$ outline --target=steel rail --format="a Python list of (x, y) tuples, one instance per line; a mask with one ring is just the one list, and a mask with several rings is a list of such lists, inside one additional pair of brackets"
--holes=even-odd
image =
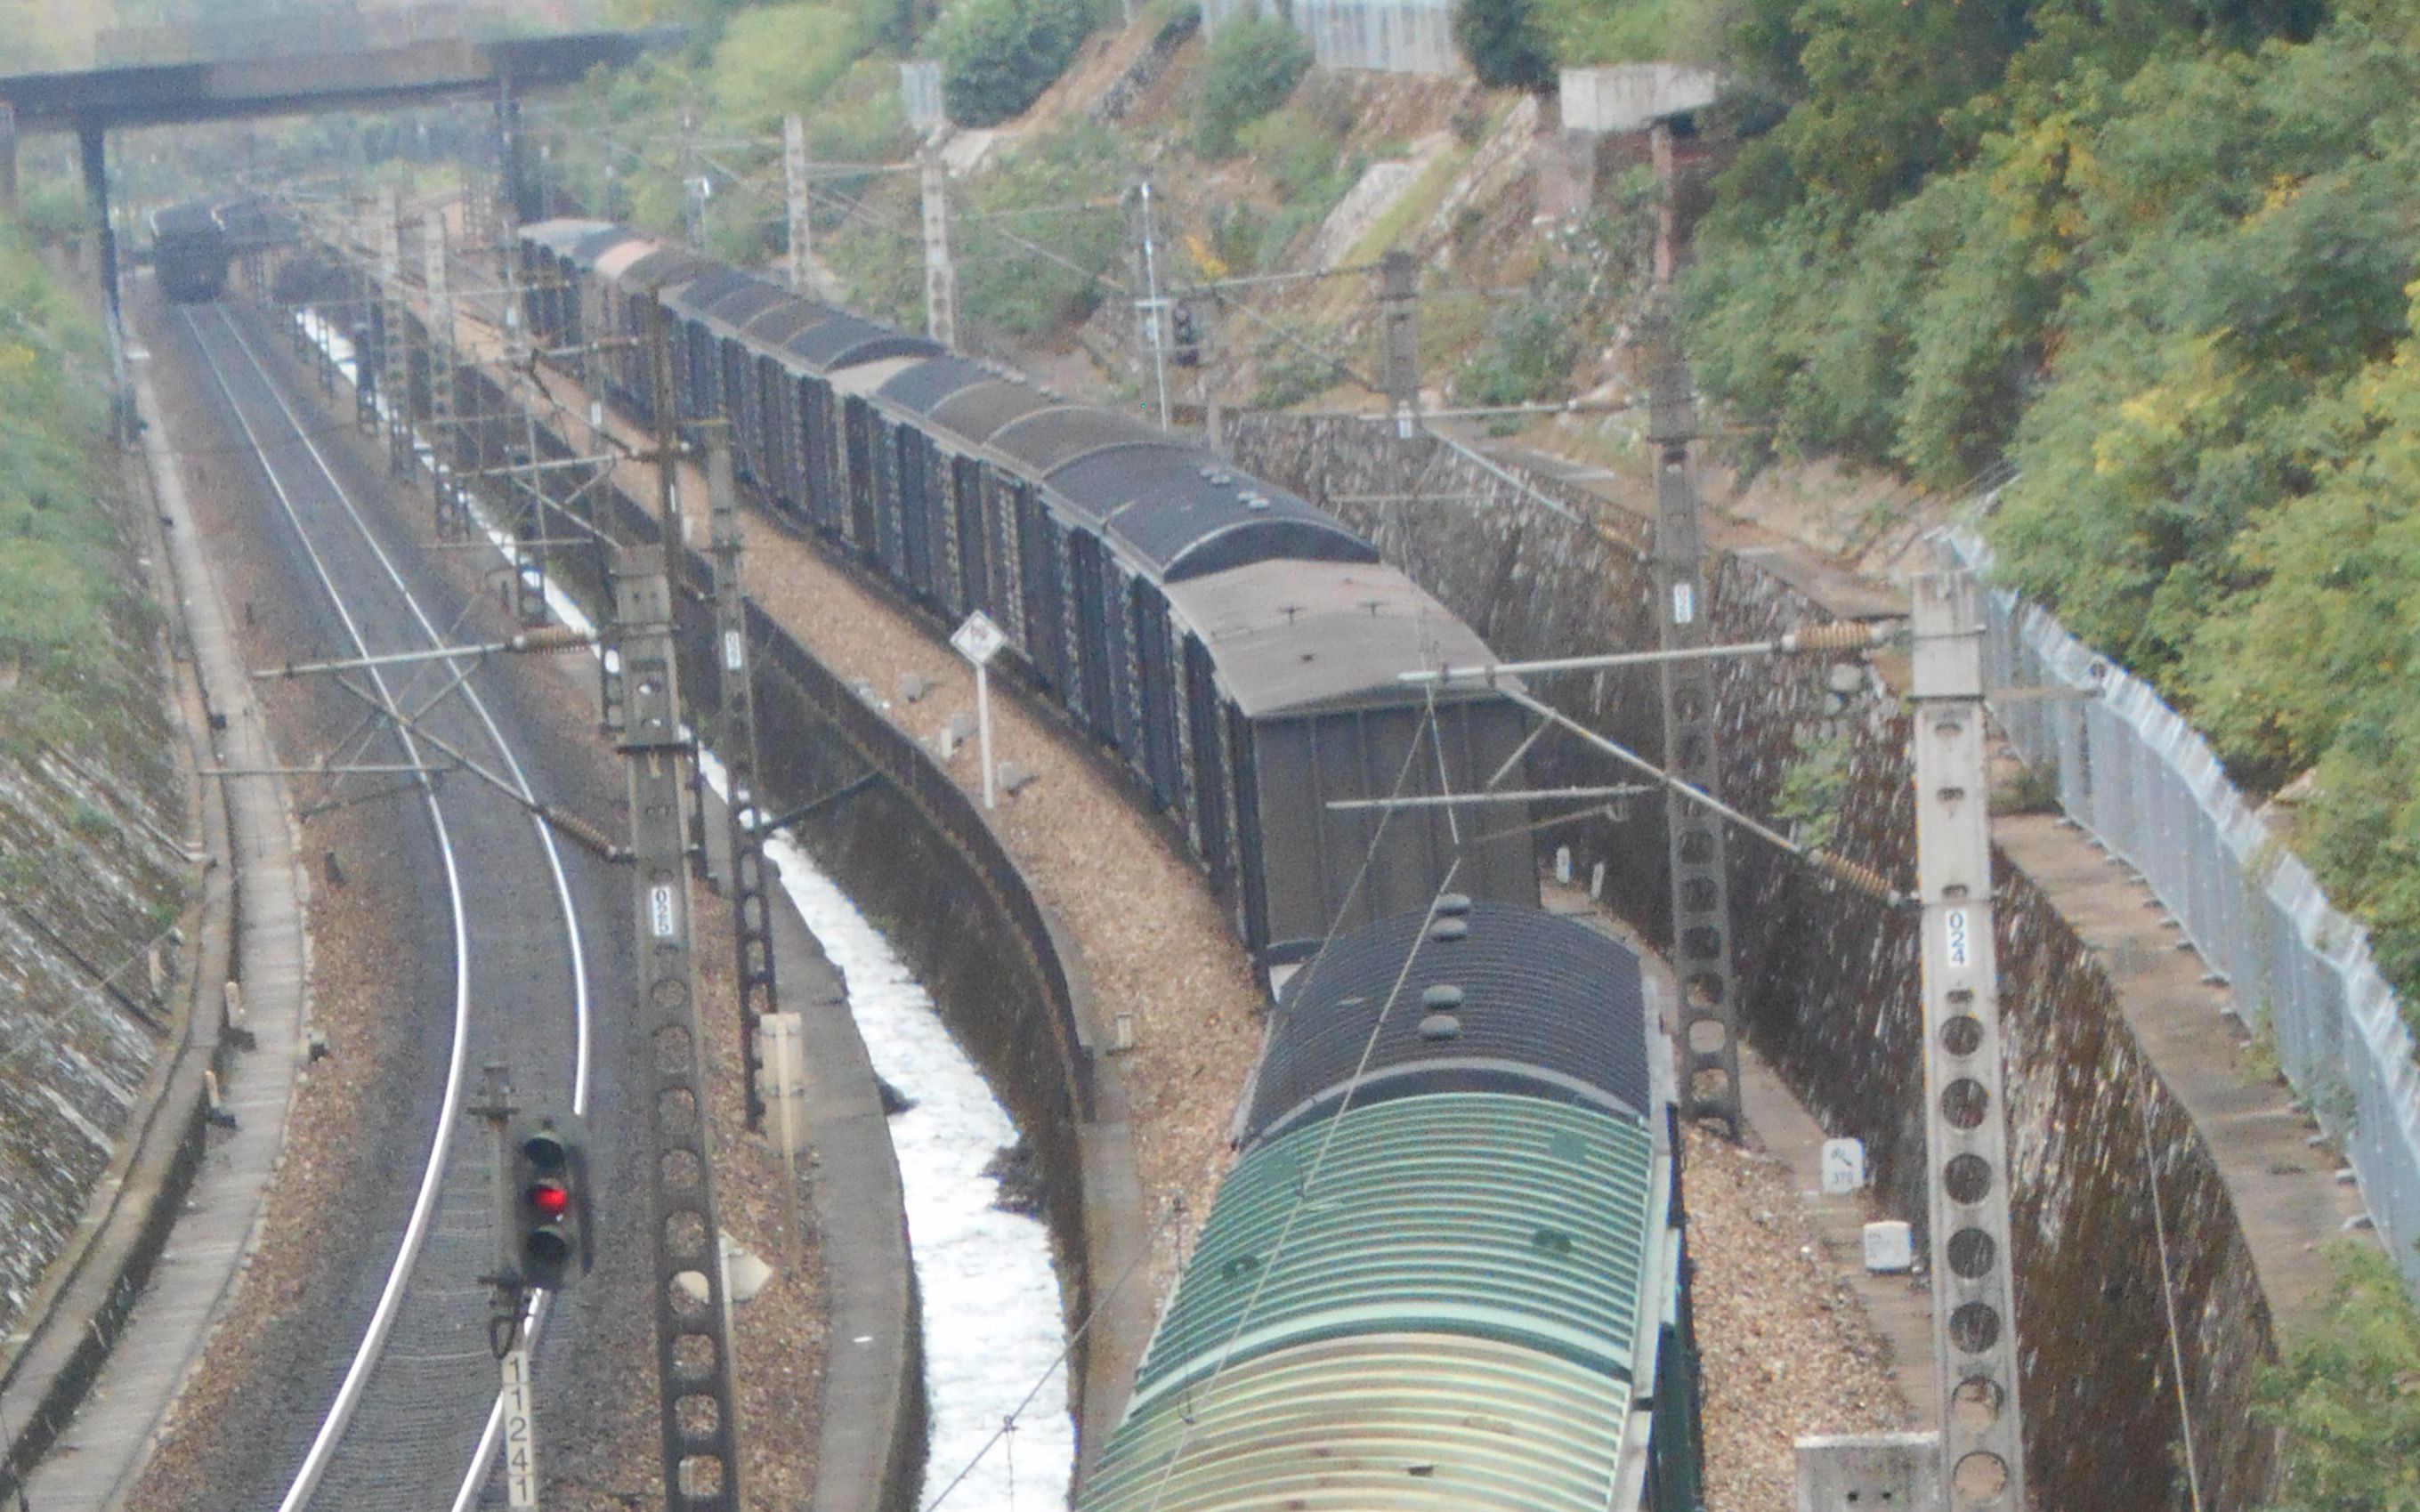
[[(441, 804), (427, 777), (417, 778), (435, 831), (449, 892), (456, 966), (455, 1002), (443, 1107), (395, 1265), (391, 1269), (364, 1337), (296, 1476), (280, 1502), (280, 1512), (298, 1512), (316, 1487), (392, 1325), (409, 1273), (433, 1219), (462, 1089), (470, 1014), (468, 923), (459, 866)], [(263, 473), (313, 567), (323, 591), (357, 649), (366, 652), (368, 646), (359, 625), (273, 466), (222, 365), (190, 311), (178, 311), (238, 423), (261, 457)], [(381, 673), (373, 669), (374, 685), (391, 710), (397, 705)], [(397, 733), (411, 760), (419, 762), (418, 743), (407, 729)]]
[[(529, 823), (546, 859), (565, 929), (573, 986), (576, 1045), (572, 1079), (572, 1112), (582, 1118), (588, 1112), (592, 1057), (591, 993), (578, 908), (555, 834), (543, 820), (533, 815)], [(303, 440), (312, 459), (415, 622), (434, 644), (444, 645), (445, 634), (427, 614), (326, 457), (284, 396), (247, 337), (222, 310), (221, 316), (284, 417)], [(526, 803), (537, 801), (523, 766), (477, 689), (464, 681), (460, 690)], [(307, 1502), (344, 1432), (362, 1392), (356, 1388), (349, 1403), (340, 1396), (345, 1422), (334, 1421), (334, 1434), (322, 1430), (328, 1445), (306, 1487), (298, 1475), (299, 1501), (290, 1494), (279, 1512), (298, 1512)], [(491, 1462), (500, 1424), (500, 1397), (492, 1400), (480, 1445), (465, 1473), (464, 1486), (475, 1489)], [(440, 1147), (450, 1141), (450, 1130), (460, 1112), (462, 1041), (458, 1034), (454, 1070), (449, 1075), (446, 1102), (441, 1115)], [(534, 1301), (527, 1315), (533, 1336), (544, 1315), (542, 1302)], [(383, 1293), (380, 1305), (391, 1330), (395, 1307)], [(409, 1279), (410, 1263), (399, 1263), (391, 1284)], [(392, 1284), (392, 1304), (400, 1303), (402, 1285)], [(442, 1158), (430, 1167), (442, 1179)], [(463, 671), (448, 659), (450, 670)], [(378, 1342), (383, 1349), (383, 1329)]]
[[(571, 911), (566, 879), (545, 820), (533, 818), (545, 841), (574, 938), (574, 961), (578, 1011), (578, 1052), (573, 1102), (575, 1115), (584, 1117), (589, 1103), (590, 1044), (589, 992), (582, 951), (578, 949), (576, 915)], [(453, 1512), (469, 1512), (477, 1503), (489, 1471), (502, 1446), (504, 1399), (500, 1391), (492, 1400), (478, 1441), (450, 1505)], [(534, 1293), (522, 1316), (522, 1335), (534, 1345), (543, 1332), (551, 1298), (544, 1292)], [(535, 803), (519, 765), (498, 735), (498, 744), (527, 801)], [(491, 524), (486, 528), (492, 548), (511, 558)], [(477, 518), (477, 505), (471, 505)]]

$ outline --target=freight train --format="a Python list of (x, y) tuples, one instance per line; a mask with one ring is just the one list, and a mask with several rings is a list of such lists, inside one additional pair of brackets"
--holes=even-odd
[(1141, 1365), (1131, 1402), (1078, 1496), (1078, 1512), (1231, 1512), (1295, 1505), (1385, 1512), (1690, 1512), (1698, 1504), (1697, 1382), (1676, 1151), (1637, 955), (1597, 930), (1543, 911), (1525, 810), (1490, 804), (1483, 834), (1437, 807), (1335, 809), (1335, 803), (1471, 793), (1517, 777), (1531, 732), (1521, 710), (1493, 689), (1410, 690), (1400, 672), (1493, 660), (1480, 638), (1335, 518), (1180, 439), (618, 225), (561, 220), (523, 227), (523, 317), (536, 341), (651, 423), (659, 301), (675, 423), (729, 422), (736, 467), (771, 512), (842, 551), (940, 625), (980, 610), (1004, 630), (1016, 669), (1169, 818), (1221, 895), (1276, 999), (1268, 1041), (1234, 1130), (1238, 1157)]
[(1342, 937), (1285, 985), (1238, 1127), (1240, 1151), (1140, 1366), (1133, 1396), (1078, 1499), (1078, 1512), (1255, 1512), (1273, 1507), (1330, 1507), (1366, 1512), (1689, 1512), (1698, 1505), (1695, 1352), (1674, 1155), (1650, 1111), (1658, 1103), (1638, 957), (1590, 926), (1536, 910), (1447, 894), (1425, 912), (1402, 915)]
[(283, 213), (267, 199), (253, 197), (232, 201), (190, 203), (160, 208), (150, 214), (151, 257), (163, 295), (175, 302), (204, 302), (218, 299), (224, 292), (230, 265), (236, 258), (290, 239), (290, 229)]
[(1449, 859), (1463, 855), (1457, 886), (1475, 896), (1535, 905), (1539, 887), (1519, 805), (1489, 806), (1496, 842), (1462, 847), (1443, 809), (1334, 810), (1331, 801), (1474, 791), (1518, 768), (1527, 715), (1492, 688), (1424, 692), (1395, 682), (1403, 670), (1489, 659), (1478, 637), (1358, 536), (1295, 494), (1240, 474), (1213, 453), (1114, 412), (1068, 402), (1021, 378), (793, 293), (777, 284), (613, 226), (555, 221), (524, 227), (528, 320), (548, 347), (602, 348), (602, 383), (616, 402), (653, 421), (647, 309), (659, 294), (671, 330), (673, 391), (680, 421), (730, 420), (736, 468), (775, 514), (839, 547), (945, 627), (980, 609), (1004, 631), (1012, 663), (1164, 812), (1233, 911), (1235, 927), (1264, 971), (1301, 962), (1329, 933), (1424, 905)]
[(211, 204), (186, 204), (161, 208), (149, 216), (154, 270), (161, 289), (166, 299), (178, 302), (206, 302), (223, 294), (230, 260), (225, 235)]

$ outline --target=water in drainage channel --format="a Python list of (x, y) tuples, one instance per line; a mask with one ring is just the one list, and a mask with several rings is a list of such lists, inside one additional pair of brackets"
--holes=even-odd
[[(901, 1178), (920, 1302), (927, 1395), (928, 1449), (923, 1498), (928, 1507), (946, 1487), (949, 1512), (1008, 1512), (1065, 1507), (1072, 1480), (1075, 1433), (1061, 1356), (1065, 1345), (1063, 1304), (1047, 1227), (1039, 1218), (1000, 1209), (1001, 1184), (985, 1168), (1018, 1137), (1010, 1116), (941, 1020), (929, 994), (842, 890), (794, 841), (780, 835), (767, 845), (783, 891), (845, 981), (846, 999), (876, 1072), (912, 1105), (889, 1120)], [(350, 380), (351, 344), (307, 310), (300, 317)], [(547, 598), (559, 622), (583, 632), (594, 627), (580, 606), (550, 581)], [(705, 774), (718, 795), (728, 796), (721, 763), (705, 751)], [(483, 520), (491, 542), (510, 561), (511, 542)]]

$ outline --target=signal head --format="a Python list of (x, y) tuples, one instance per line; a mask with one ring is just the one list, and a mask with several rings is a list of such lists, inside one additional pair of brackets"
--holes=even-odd
[(574, 1254), (584, 1254), (585, 1200), (578, 1189), (582, 1162), (576, 1148), (551, 1127), (539, 1126), (520, 1131), (511, 1143), (515, 1165), (513, 1187), (520, 1199), (511, 1218), (515, 1227), (515, 1258), (523, 1286), (558, 1290), (568, 1278)]

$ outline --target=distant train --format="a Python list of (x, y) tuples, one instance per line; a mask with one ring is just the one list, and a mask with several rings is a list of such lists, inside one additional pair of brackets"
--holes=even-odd
[(158, 283), (164, 297), (176, 302), (203, 302), (218, 299), (224, 291), (230, 261), (226, 237), (211, 204), (186, 204), (159, 208), (150, 215), (152, 259)]
[(291, 230), (283, 213), (265, 198), (250, 197), (234, 201), (183, 204), (156, 209), (149, 218), (153, 265), (163, 294), (173, 302), (203, 302), (218, 299), (225, 291), (229, 267), (238, 256), (289, 239)]
[(1442, 808), (1335, 810), (1331, 801), (1476, 792), (1517, 771), (1528, 731), (1525, 711), (1489, 687), (1425, 692), (1396, 681), (1404, 670), (1489, 659), (1480, 638), (1353, 532), (1292, 493), (1241, 474), (1213, 453), (1123, 415), (1065, 401), (1026, 379), (615, 225), (560, 220), (523, 227), (529, 325), (551, 347), (602, 343), (604, 384), (617, 402), (652, 420), (644, 312), (659, 292), (674, 331), (674, 394), (682, 422), (729, 417), (737, 469), (777, 514), (845, 548), (944, 626), (980, 609), (1003, 629), (1016, 663), (1171, 818), (1233, 911), (1236, 929), (1264, 970), (1300, 962), (1331, 933), (1426, 904), (1458, 855), (1455, 887), (1473, 896), (1535, 906), (1540, 895), (1523, 806), (1489, 806), (1490, 844), (1462, 845)]
[(652, 421), (648, 304), (663, 301), (678, 422), (730, 421), (737, 468), (776, 514), (842, 549), (942, 625), (980, 609), (1005, 630), (1017, 668), (1180, 828), (1277, 995), (1271, 1030), (1235, 1130), (1239, 1154), (1141, 1365), (1132, 1399), (1078, 1499), (1078, 1512), (1252, 1512), (1296, 1506), (1356, 1512), (1695, 1512), (1700, 1502), (1697, 1372), (1676, 1153), (1638, 957), (1594, 928), (1543, 912), (1524, 806), (1491, 804), (1483, 833), (1433, 807), (1335, 809), (1337, 803), (1473, 792), (1518, 776), (1530, 732), (1521, 709), (1486, 687), (1427, 694), (1397, 680), (1405, 670), (1492, 660), (1480, 638), (1334, 518), (1190, 443), (622, 227), (561, 220), (522, 228), (526, 323), (548, 348), (592, 353), (587, 370), (615, 402)]

